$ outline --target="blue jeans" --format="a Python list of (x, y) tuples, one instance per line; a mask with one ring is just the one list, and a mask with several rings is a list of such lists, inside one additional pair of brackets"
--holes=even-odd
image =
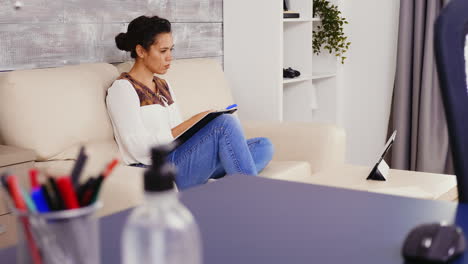
[(179, 189), (183, 189), (205, 183), (211, 178), (219, 178), (225, 175), (235, 174), (256, 175), (269, 163), (273, 155), (273, 146), (268, 138), (254, 138), (246, 140), (239, 122), (235, 116), (229, 114), (225, 114), (218, 117), (209, 123), (183, 144), (179, 146), (168, 155), (168, 160), (176, 165), (177, 171), (176, 183)]

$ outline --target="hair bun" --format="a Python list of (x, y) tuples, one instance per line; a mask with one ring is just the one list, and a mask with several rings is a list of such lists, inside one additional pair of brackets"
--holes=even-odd
[(119, 33), (115, 38), (116, 45), (118, 49), (126, 51), (131, 51), (131, 50), (130, 46), (128, 42), (127, 35), (126, 33)]
[(115, 42), (118, 49), (125, 51), (129, 51), (132, 58), (137, 58), (136, 47), (138, 44), (142, 47), (147, 51), (149, 51), (151, 46), (156, 42), (156, 38), (158, 34), (165, 33), (171, 33), (171, 25), (169, 21), (165, 19), (155, 16), (154, 17), (140, 16), (131, 21), (128, 25), (126, 33), (119, 33), (115, 38)]

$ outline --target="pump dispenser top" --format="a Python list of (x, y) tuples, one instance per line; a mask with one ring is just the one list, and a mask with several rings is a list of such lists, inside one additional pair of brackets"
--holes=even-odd
[(174, 181), (176, 173), (176, 169), (172, 164), (167, 161), (168, 154), (172, 151), (173, 147), (172, 145), (162, 145), (152, 148), (151, 153), (152, 165), (145, 171), (144, 176), (144, 190), (147, 192), (161, 192), (171, 190), (174, 188)]

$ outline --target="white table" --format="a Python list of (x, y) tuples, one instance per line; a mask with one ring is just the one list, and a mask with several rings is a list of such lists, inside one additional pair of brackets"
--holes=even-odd
[(366, 180), (371, 168), (362, 166), (348, 165), (343, 165), (327, 169), (308, 177), (301, 176), (293, 177), (284, 180), (323, 185), (342, 188), (381, 193), (404, 196), (408, 197), (439, 200), (456, 201), (458, 197), (456, 179), (455, 175), (438, 174), (399, 170), (390, 169), (389, 176), (387, 181), (374, 181)]

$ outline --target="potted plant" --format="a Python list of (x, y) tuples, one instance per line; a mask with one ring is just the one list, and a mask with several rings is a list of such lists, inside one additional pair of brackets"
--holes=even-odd
[(321, 17), (321, 24), (316, 27), (313, 31), (313, 50), (315, 54), (319, 55), (323, 48), (341, 59), (341, 63), (343, 64), (346, 58), (344, 55), (352, 43), (347, 41), (347, 37), (344, 33), (344, 24), (348, 24), (347, 20), (343, 17), (341, 12), (336, 5), (334, 5), (328, 0), (313, 0), (313, 17)]

